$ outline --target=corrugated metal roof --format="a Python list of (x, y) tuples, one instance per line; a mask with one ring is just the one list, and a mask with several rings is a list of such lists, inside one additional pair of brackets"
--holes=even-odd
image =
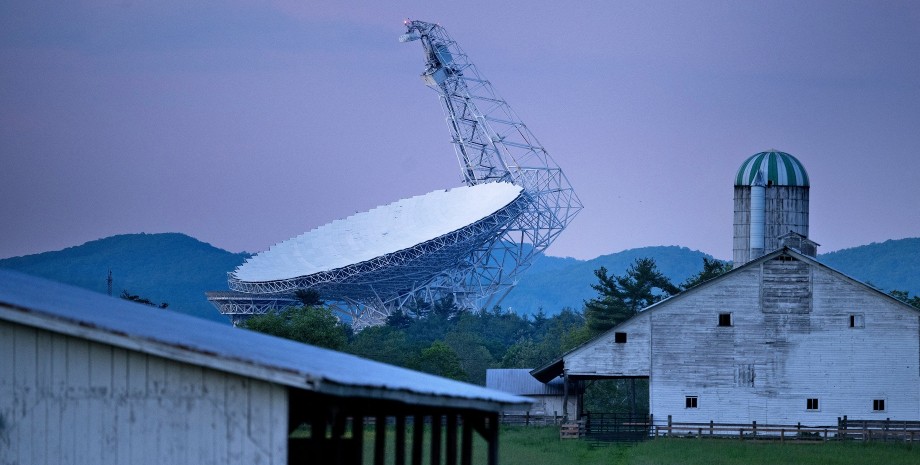
[(356, 356), (303, 344), (139, 304), (7, 270), (0, 270), (0, 319), (14, 322), (245, 376), (331, 395), (366, 397), (402, 401), (412, 404), (497, 411), (504, 405), (531, 403), (528, 399), (506, 393), (361, 358)]
[(530, 373), (531, 369), (488, 369), (486, 375), (486, 386), (491, 389), (494, 389), (518, 395), (563, 395), (564, 386), (562, 380), (557, 378), (545, 384), (534, 378)]

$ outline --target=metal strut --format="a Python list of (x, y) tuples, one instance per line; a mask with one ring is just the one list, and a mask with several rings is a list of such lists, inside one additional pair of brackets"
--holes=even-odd
[(529, 267), (535, 258), (553, 242), (583, 207), (564, 173), (508, 104), (495, 93), (490, 82), (482, 76), (466, 54), (441, 25), (415, 20), (405, 20), (406, 33), (399, 37), (401, 42), (421, 41), (425, 57), (425, 68), (421, 76), (424, 83), (438, 93), (464, 182), (473, 185), (487, 182), (508, 181), (521, 186), (530, 201), (526, 211), (504, 229), (500, 238), (478, 250), (471, 261), (481, 265), (471, 270), (461, 279), (467, 289), (478, 289), (486, 307), (499, 302), (516, 283), (518, 275)]

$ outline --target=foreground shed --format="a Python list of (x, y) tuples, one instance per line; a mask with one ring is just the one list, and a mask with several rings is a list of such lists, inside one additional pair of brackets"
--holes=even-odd
[[(148, 307), (13, 272), (0, 271), (0, 464), (227, 464), (364, 463), (364, 449), (372, 450), (373, 463), (383, 463), (385, 453), (393, 456), (396, 464), (411, 463), (471, 463), (474, 432), (486, 440), (488, 463), (497, 463), (498, 413), (503, 407), (529, 403), (527, 399), (475, 386)], [(373, 446), (363, 442), (370, 423), (376, 425)], [(427, 428), (411, 428), (416, 423)]]

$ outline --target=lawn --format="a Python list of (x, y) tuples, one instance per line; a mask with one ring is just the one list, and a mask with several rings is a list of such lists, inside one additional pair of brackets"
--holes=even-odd
[(614, 465), (622, 464), (637, 465), (755, 465), (769, 464), (854, 465), (913, 465), (920, 464), (920, 447), (913, 447), (900, 443), (864, 443), (848, 442), (806, 443), (744, 442), (728, 439), (657, 439), (634, 445), (612, 445), (592, 448), (587, 442), (579, 440), (559, 440), (557, 428), (504, 428), (501, 437), (500, 457), (502, 465), (580, 464), (589, 465), (597, 464)]
[[(820, 442), (809, 443), (757, 441), (740, 441), (736, 439), (669, 439), (661, 438), (636, 444), (612, 444), (593, 447), (585, 440), (560, 440), (558, 427), (502, 427), (499, 451), (500, 465), (751, 465), (784, 464), (835, 465), (920, 465), (920, 446), (915, 447), (902, 443)], [(373, 463), (374, 429), (367, 428), (364, 442), (364, 463)], [(474, 434), (474, 463), (486, 464), (486, 442)], [(388, 440), (386, 464), (395, 463), (392, 445)], [(425, 434), (424, 463), (429, 464), (429, 435)], [(391, 430), (387, 435), (390, 441), (393, 437)], [(407, 462), (411, 462), (407, 449)]]

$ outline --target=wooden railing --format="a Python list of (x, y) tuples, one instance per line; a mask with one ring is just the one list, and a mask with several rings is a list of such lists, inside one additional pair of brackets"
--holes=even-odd
[(560, 425), (563, 421), (563, 417), (555, 413), (551, 414), (533, 414), (528, 411), (524, 413), (501, 413), (499, 416), (500, 423), (504, 425), (525, 426), (543, 426)]
[(654, 437), (664, 436), (673, 437), (735, 437), (741, 440), (761, 439), (785, 441), (790, 440), (803, 440), (820, 441), (849, 439), (869, 441), (876, 441), (880, 440), (913, 442), (920, 441), (920, 421), (865, 420), (848, 420), (846, 416), (838, 420), (837, 425), (826, 425), (810, 426), (801, 424), (789, 425), (748, 423), (698, 423), (676, 422), (669, 416), (666, 423), (657, 424), (651, 421), (650, 434)]

